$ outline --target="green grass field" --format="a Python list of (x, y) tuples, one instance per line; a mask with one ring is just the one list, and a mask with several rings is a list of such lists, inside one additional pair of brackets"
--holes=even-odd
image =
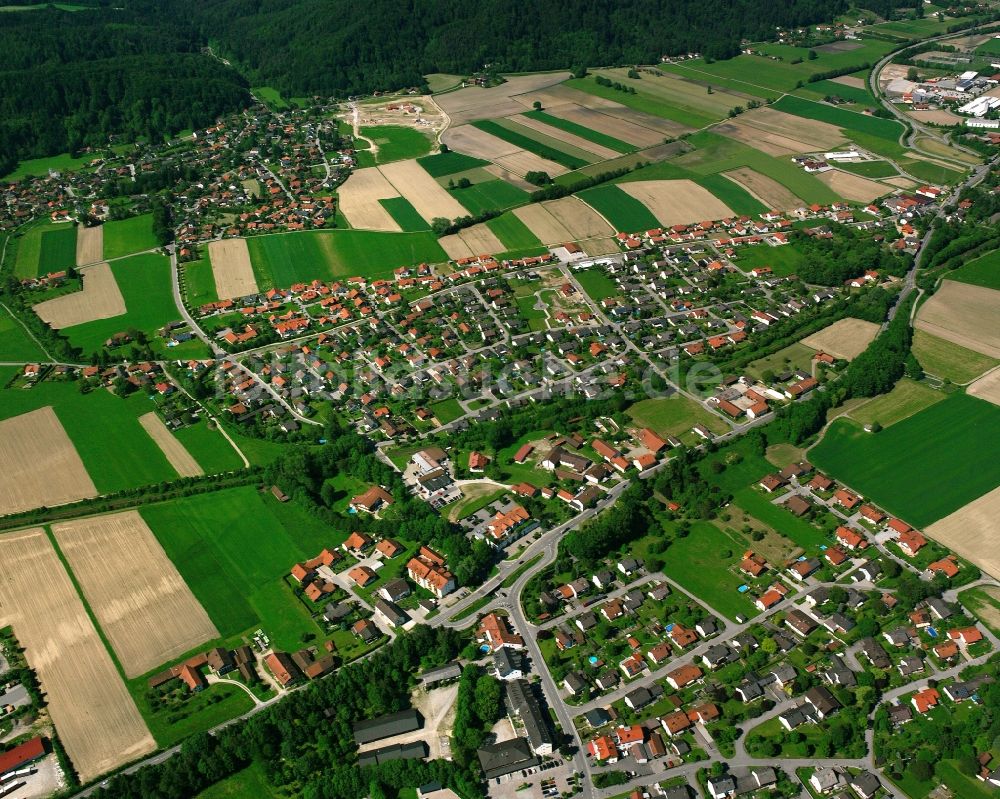
[(489, 165), (488, 161), (453, 151), (417, 158), (418, 162), (431, 177), (444, 177), (475, 168)]
[(850, 412), (850, 417), (864, 426), (877, 421), (882, 427), (887, 427), (908, 417), (944, 399), (946, 395), (940, 391), (907, 378), (902, 378), (889, 393), (875, 398)]
[(913, 335), (912, 351), (923, 369), (930, 374), (960, 384), (967, 383), (997, 365), (1000, 361), (989, 356), (970, 350), (916, 328)]
[(526, 112), (524, 116), (534, 119), (592, 142), (624, 154), (633, 152), (639, 148), (616, 138), (571, 121), (550, 114), (542, 110)]
[(275, 789), (267, 782), (262, 766), (258, 761), (254, 761), (250, 766), (219, 782), (208, 789), (198, 794), (194, 799), (245, 799), (245, 797), (255, 797), (255, 799), (272, 799), (278, 795)]
[(873, 178), (883, 178), (897, 176), (899, 173), (893, 165), (886, 161), (866, 161), (857, 163), (841, 163), (837, 165), (841, 170), (864, 177)]
[(965, 173), (919, 158), (902, 158), (897, 161), (901, 168), (915, 177), (928, 182), (940, 184), (953, 184), (962, 178)]
[[(99, 351), (113, 334), (135, 329), (145, 333), (154, 351), (164, 354), (179, 351), (166, 348), (165, 342), (156, 335), (156, 331), (167, 323), (179, 319), (179, 314), (172, 297), (169, 258), (154, 254), (144, 254), (112, 262), (111, 268), (125, 302), (126, 314), (77, 325), (63, 329), (71, 343), (89, 353)], [(204, 346), (199, 343), (190, 347), (185, 344), (185, 352), (204, 352)]]
[[(656, 85), (653, 78), (648, 78), (637, 81), (613, 77), (615, 81), (632, 86), (637, 90), (635, 94), (620, 91), (612, 87), (602, 86), (596, 82), (595, 77), (591, 75), (584, 78), (576, 78), (566, 81), (564, 85), (610, 101), (616, 102), (631, 108), (669, 120), (688, 127), (698, 129), (711, 124), (724, 117), (725, 113), (711, 115), (690, 107), (679, 107), (676, 98), (647, 90), (647, 81), (650, 88)], [(707, 94), (707, 89), (698, 89), (703, 93)]]
[(642, 203), (613, 184), (609, 184), (582, 191), (578, 196), (607, 219), (617, 231), (633, 233), (659, 227), (659, 222)]
[(810, 372), (815, 351), (798, 342), (794, 342), (778, 351), (749, 363), (746, 368), (747, 374), (758, 379), (762, 379), (762, 375), (768, 371), (776, 373), (798, 369), (806, 372)]
[(764, 495), (750, 485), (735, 492), (734, 503), (755, 518), (774, 529), (810, 554), (818, 554), (819, 547), (830, 542), (825, 532), (804, 519), (800, 519), (784, 508), (773, 504), (769, 495)]
[(262, 626), (277, 648), (293, 650), (301, 646), (303, 633), (320, 633), (319, 628), (282, 579), (295, 562), (315, 556), (325, 547), (339, 546), (348, 533), (333, 530), (294, 506), (283, 506), (258, 493), (254, 487), (242, 487), (144, 507), (139, 511), (225, 639)]
[(868, 90), (864, 88), (838, 83), (831, 80), (823, 80), (806, 84), (803, 90), (815, 95), (821, 99), (828, 96), (838, 96), (843, 99), (862, 106), (876, 107), (878, 103)]
[(737, 256), (733, 261), (742, 271), (747, 272), (758, 267), (769, 266), (776, 276), (785, 276), (794, 274), (806, 263), (806, 259), (800, 251), (796, 249), (794, 244), (776, 247), (764, 246), (745, 246), (737, 249)]
[[(790, 95), (786, 95), (773, 104), (773, 108), (801, 117), (826, 122), (841, 128), (847, 135), (875, 152), (892, 157), (899, 155), (902, 149), (898, 143), (899, 138), (903, 132), (903, 126), (895, 120), (872, 116)], [(856, 138), (857, 133), (861, 135), (861, 139)]]
[(288, 108), (288, 104), (284, 99), (278, 90), (268, 86), (251, 87), (251, 92), (270, 108), (276, 111), (281, 111)]
[(678, 394), (668, 398), (657, 398), (642, 400), (629, 407), (626, 412), (638, 425), (652, 429), (661, 436), (679, 436), (698, 424), (703, 425), (716, 434), (726, 433), (729, 429), (725, 422), (691, 399)]
[(614, 281), (603, 273), (600, 269), (594, 268), (579, 273), (574, 276), (588, 296), (597, 303), (607, 298), (621, 296), (621, 290)]
[(474, 184), (465, 188), (450, 190), (450, 194), (473, 215), (477, 215), (485, 211), (504, 210), (526, 203), (530, 197), (527, 192), (501, 179), (496, 179)]
[(0, 361), (13, 362), (45, 360), (45, 355), (41, 348), (32, 340), (22, 325), (18, 322), (4, 309), (0, 307)]
[(76, 227), (70, 224), (64, 223), (44, 231), (41, 236), (38, 269), (38, 273), (42, 274), (69, 269), (76, 265)]
[(180, 717), (175, 716), (174, 711), (163, 708), (154, 709), (147, 698), (147, 679), (138, 678), (127, 683), (128, 687), (149, 729), (159, 746), (169, 747), (192, 735), (205, 731), (247, 712), (253, 707), (253, 702), (243, 690), (233, 685), (213, 685), (208, 690), (187, 696), (181, 706), (186, 714)]
[(354, 276), (388, 276), (393, 269), (403, 265), (443, 262), (448, 259), (431, 232), (399, 233), (350, 230), (336, 230), (267, 235), (248, 239), (248, 246), (258, 286), (262, 290), (274, 287), (286, 287), (298, 282), (307, 282), (315, 279), (326, 280)]
[(987, 588), (979, 587), (965, 590), (959, 594), (958, 599), (966, 607), (978, 616), (983, 623), (995, 634), (1000, 635), (1000, 626), (997, 622), (1000, 618), (1000, 595), (995, 587), (991, 586)]
[(372, 140), (378, 148), (375, 162), (379, 164), (424, 156), (430, 152), (432, 145), (431, 139), (426, 135), (415, 128), (391, 125), (383, 126), (361, 127), (360, 131), (363, 136)]
[[(19, 278), (30, 278), (38, 275), (43, 236), (47, 233), (55, 231), (55, 226), (47, 221), (30, 226), (19, 236), (11, 238), (8, 249), (12, 246), (16, 246), (13, 269), (14, 275)], [(9, 251), (5, 260), (11, 259)]]
[(146, 214), (124, 220), (104, 223), (104, 241), (103, 246), (105, 259), (112, 259), (156, 248), (160, 245), (152, 233), (152, 214)]
[(28, 391), (17, 389), (0, 389), (0, 418), (7, 419), (50, 405), (73, 443), (97, 490), (104, 493), (175, 479), (177, 474), (159, 448), (136, 420), (139, 416), (153, 409), (152, 403), (139, 393), (123, 400), (104, 390), (81, 394), (76, 383), (44, 381)]
[(213, 474), (243, 468), (243, 462), (235, 451), (218, 430), (210, 429), (206, 421), (200, 421), (193, 425), (181, 428), (174, 432), (175, 437), (195, 459), (206, 473)]
[(74, 158), (68, 152), (57, 155), (21, 161), (13, 172), (0, 177), (2, 181), (14, 182), (28, 176), (46, 176), (50, 170), (59, 172), (79, 169), (87, 165), (97, 157), (92, 153), (82, 155)]
[(416, 232), (430, 230), (430, 226), (420, 215), (408, 200), (403, 197), (384, 199), (379, 200), (380, 203), (405, 232)]
[(210, 259), (206, 248), (202, 258), (185, 263), (181, 266), (188, 304), (196, 308), (201, 305), (219, 300)]
[(540, 246), (541, 242), (521, 220), (512, 213), (505, 213), (486, 222), (487, 227), (495, 234), (508, 249), (512, 251), (533, 248)]
[[(867, 496), (891, 513), (919, 528), (934, 522), (1000, 485), (1000, 464), (991, 447), (984, 447), (982, 442), (996, 440), (1000, 433), (1000, 407), (963, 394), (956, 394), (876, 434), (866, 434), (857, 423), (840, 418), (830, 426), (822, 440), (809, 453), (809, 458), (817, 467)], [(946, 475), (961, 475), (961, 479), (946, 479)]]
[(568, 153), (566, 145), (559, 149), (536, 138), (539, 134), (528, 135), (528, 129), (516, 126), (512, 123), (502, 124), (494, 120), (481, 120), (471, 123), (476, 127), (509, 143), (542, 157), (560, 164), (571, 170), (584, 166), (596, 159), (587, 159)]
[(465, 412), (456, 398), (449, 398), (432, 404), (428, 407), (443, 426), (463, 416)]
[(987, 254), (965, 264), (958, 269), (948, 274), (947, 279), (993, 289), (1000, 290), (1000, 249)]

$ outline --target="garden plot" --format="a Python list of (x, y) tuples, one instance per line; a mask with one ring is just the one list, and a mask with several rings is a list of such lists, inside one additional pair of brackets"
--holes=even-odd
[(0, 463), (4, 464), (0, 478), (0, 514), (5, 515), (44, 506), (50, 507), (96, 496), (98, 492), (73, 444), (50, 405), (0, 422)]
[(389, 183), (409, 202), (424, 220), (430, 221), (436, 218), (445, 218), (451, 220), (467, 216), (469, 212), (424, 170), (417, 161), (411, 159), (381, 166), (380, 170)]
[(86, 227), (80, 224), (77, 228), (76, 247), (76, 266), (82, 266), (98, 262), (103, 259), (103, 226)]
[(36, 672), (47, 701), (47, 709), (66, 750), (83, 783), (156, 749), (156, 745), (58, 557), (44, 531), (38, 528), (0, 536), (0, 561), (5, 565), (0, 583), (0, 626), (12, 625), (32, 669)]
[(400, 196), (378, 168), (370, 167), (354, 171), (338, 190), (340, 210), (353, 228), (391, 232), (401, 232), (401, 228), (379, 201), (383, 199), (392, 199)]
[(138, 512), (127, 512), (52, 524), (52, 531), (101, 627), (114, 649), (127, 677), (136, 677), (176, 658), (205, 642), (217, 638), (220, 634)]
[(258, 288), (251, 263), (246, 240), (241, 238), (209, 242), (208, 252), (217, 294), (219, 300), (237, 298), (258, 293)]
[(686, 224), (708, 220), (717, 220), (733, 216), (732, 210), (707, 190), (690, 180), (666, 180), (662, 181), (640, 181), (619, 183), (619, 188), (644, 204), (663, 226)]
[(127, 311), (125, 302), (110, 266), (106, 262), (92, 266), (81, 268), (82, 286), (81, 291), (66, 294), (35, 305), (33, 309), (41, 319), (56, 329), (61, 329), (98, 320), (124, 315)]
[(997, 311), (1000, 306), (1000, 291), (982, 287), (945, 280), (937, 291), (919, 310), (915, 324), (917, 328), (961, 346), (995, 358), (1000, 357), (1000, 326), (996, 325)]
[(837, 358), (852, 360), (865, 350), (878, 333), (879, 328), (877, 324), (863, 320), (851, 318), (845, 318), (802, 340), (802, 344), (812, 349), (830, 354)]
[(513, 99), (516, 95), (533, 92), (559, 84), (570, 76), (567, 72), (557, 72), (508, 77), (504, 83), (499, 86), (491, 88), (469, 87), (435, 97), (436, 104), (450, 117), (452, 125), (461, 125), (474, 120), (496, 118), (523, 111), (522, 104)]
[(150, 412), (139, 417), (138, 422), (149, 435), (164, 454), (170, 464), (181, 477), (191, 477), (202, 476), (204, 472), (201, 467), (180, 442), (168, 429), (158, 415), (154, 412)]
[(828, 186), (840, 196), (852, 201), (869, 203), (876, 199), (889, 193), (891, 189), (883, 184), (863, 177), (835, 169), (823, 172), (816, 173), (815, 177)]
[(725, 177), (738, 184), (754, 197), (771, 209), (787, 211), (805, 205), (803, 201), (781, 184), (769, 177), (746, 167), (742, 167), (723, 173)]

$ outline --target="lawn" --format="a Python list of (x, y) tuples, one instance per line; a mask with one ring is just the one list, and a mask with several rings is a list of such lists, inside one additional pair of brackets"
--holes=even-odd
[(530, 197), (527, 192), (501, 179), (496, 179), (474, 184), (468, 187), (451, 190), (448, 192), (475, 217), (485, 211), (502, 210), (526, 203)]
[[(253, 706), (253, 702), (243, 690), (233, 685), (213, 685), (203, 692), (185, 695), (181, 703), (154, 710), (147, 696), (149, 692), (146, 679), (139, 678), (128, 682), (128, 686), (138, 708), (158, 745), (162, 747), (173, 746), (189, 736), (209, 729), (249, 711)], [(178, 682), (170, 685), (174, 690), (187, 692), (187, 688)], [(183, 711), (186, 715), (180, 716), (178, 711)]]
[(207, 421), (199, 421), (194, 424), (174, 431), (174, 435), (195, 459), (206, 473), (214, 474), (243, 468), (243, 462), (233, 448), (217, 429), (210, 429)]
[(94, 160), (97, 156), (92, 153), (82, 155), (74, 158), (68, 152), (57, 155), (35, 159), (21, 161), (14, 171), (0, 178), (4, 182), (15, 182), (27, 176), (45, 176), (50, 170), (59, 171), (66, 171), (79, 169)]
[[(688, 536), (675, 538), (664, 555), (665, 562), (664, 573), (713, 609), (732, 620), (738, 615), (749, 617), (755, 616), (758, 612), (750, 597), (737, 591), (744, 581), (730, 568), (746, 547), (746, 541), (732, 538), (710, 522), (697, 521), (693, 523)], [(721, 553), (728, 550), (732, 555), (728, 558), (723, 557)]]
[(494, 233), (509, 250), (518, 250), (532, 248), (541, 246), (541, 241), (518, 217), (511, 213), (505, 213), (486, 222), (487, 227)]
[(433, 143), (430, 137), (412, 127), (389, 125), (382, 126), (361, 127), (360, 131), (363, 136), (371, 140), (377, 145), (378, 149), (376, 160), (378, 164), (425, 156), (430, 152)]
[(403, 233), (350, 230), (335, 230), (267, 235), (247, 239), (250, 255), (259, 288), (286, 287), (298, 282), (307, 282), (314, 279), (327, 280), (348, 276), (385, 277), (394, 269), (403, 265), (444, 262), (448, 259), (431, 232)]
[(152, 214), (146, 214), (123, 220), (104, 223), (103, 239), (104, 259), (111, 259), (156, 248), (159, 244), (152, 231)]
[(793, 370), (811, 371), (812, 358), (815, 351), (800, 343), (796, 342), (772, 354), (751, 362), (746, 368), (747, 374), (758, 379), (762, 379), (763, 373), (769, 371), (775, 373)]
[[(929, 525), (1000, 485), (1000, 466), (992, 447), (983, 446), (983, 442), (997, 440), (1000, 435), (1000, 407), (963, 394), (955, 394), (877, 434), (866, 434), (856, 422), (838, 418), (828, 429), (824, 437), (809, 453), (810, 460), (819, 468), (870, 498), (886, 510), (919, 528)], [(962, 475), (956, 479), (944, 479), (949, 475)]]
[(579, 168), (593, 161), (572, 154), (563, 149), (555, 147), (536, 138), (537, 134), (528, 135), (528, 128), (513, 129), (494, 120), (481, 120), (471, 123), (476, 127), (509, 143), (542, 157), (560, 164), (571, 170)]
[(140, 512), (223, 637), (229, 638), (261, 626), (277, 648), (293, 651), (301, 646), (303, 633), (320, 634), (320, 629), (283, 579), (294, 563), (313, 557), (323, 548), (339, 546), (348, 532), (333, 530), (304, 513), (268, 501), (254, 487), (241, 487), (143, 507)]
[(582, 191), (578, 196), (608, 220), (617, 231), (628, 232), (639, 232), (659, 227), (659, 222), (643, 203), (629, 195), (616, 185), (610, 184)]
[(996, 250), (969, 262), (947, 275), (948, 279), (969, 284), (1000, 290), (1000, 250)]
[(447, 424), (464, 415), (464, 411), (456, 398), (450, 398), (431, 404), (429, 408), (437, 419), (443, 425)]
[(219, 782), (197, 795), (194, 799), (243, 799), (248, 796), (256, 799), (271, 799), (278, 796), (276, 790), (267, 782), (262, 766), (259, 761), (254, 761), (246, 768)]
[(782, 277), (794, 274), (806, 263), (805, 256), (792, 244), (774, 247), (766, 245), (746, 246), (741, 247), (736, 250), (737, 254), (733, 261), (744, 273), (758, 267), (769, 266), (774, 275)]
[(677, 436), (688, 431), (697, 424), (703, 425), (716, 434), (723, 434), (729, 429), (724, 421), (704, 408), (698, 403), (677, 393), (672, 397), (641, 400), (627, 409), (626, 413), (639, 426), (648, 427), (662, 436)]
[[(170, 262), (167, 257), (154, 254), (143, 254), (112, 262), (111, 268), (125, 302), (126, 313), (119, 316), (94, 321), (66, 328), (62, 332), (67, 335), (71, 343), (87, 353), (101, 351), (106, 340), (116, 333), (135, 329), (145, 333), (154, 351), (160, 354), (177, 354), (166, 347), (166, 342), (156, 335), (156, 331), (168, 323), (179, 319), (179, 313), (174, 303), (171, 288)], [(200, 343), (197, 347), (200, 353), (204, 348)]]
[(76, 227), (70, 224), (63, 223), (57, 227), (53, 227), (44, 231), (41, 236), (38, 269), (39, 274), (65, 270), (76, 266)]
[(598, 302), (607, 298), (621, 296), (621, 290), (614, 281), (597, 268), (593, 268), (579, 273), (575, 277), (586, 293), (593, 301)]
[(48, 406), (52, 407), (73, 443), (98, 492), (106, 493), (174, 479), (178, 476), (157, 446), (137, 421), (137, 417), (151, 410), (152, 404), (138, 393), (124, 400), (102, 389), (81, 394), (75, 382), (44, 381), (28, 391), (17, 389), (0, 389), (0, 418), (6, 419)]
[(188, 304), (195, 308), (208, 303), (218, 301), (218, 296), (212, 266), (206, 249), (204, 256), (197, 260), (184, 263), (181, 268), (183, 277), (183, 283)]
[(799, 518), (781, 506), (775, 505), (770, 501), (771, 497), (762, 494), (752, 486), (748, 486), (734, 493), (734, 502), (750, 515), (779, 532), (812, 555), (818, 554), (819, 546), (831, 543), (825, 532), (804, 519)]
[(402, 196), (388, 199), (382, 199), (378, 201), (405, 232), (416, 232), (429, 230), (430, 226), (420, 215), (408, 200)]
[(616, 138), (592, 129), (580, 124), (548, 114), (543, 110), (525, 112), (525, 116), (585, 139), (589, 141), (624, 154), (633, 152), (639, 148)]
[(443, 177), (479, 167), (488, 166), (490, 162), (454, 151), (450, 151), (418, 158), (417, 161), (426, 172), (433, 177)]
[(992, 357), (970, 350), (916, 328), (913, 335), (912, 351), (923, 369), (930, 374), (960, 384), (968, 383), (1000, 362)]
[(902, 378), (888, 394), (879, 396), (850, 412), (849, 416), (862, 425), (870, 424), (877, 421), (882, 427), (887, 427), (908, 417), (944, 399), (946, 395), (942, 392), (908, 378)]
[(39, 361), (47, 358), (41, 349), (28, 334), (23, 326), (18, 322), (4, 309), (0, 308), (0, 361), (6, 362)]

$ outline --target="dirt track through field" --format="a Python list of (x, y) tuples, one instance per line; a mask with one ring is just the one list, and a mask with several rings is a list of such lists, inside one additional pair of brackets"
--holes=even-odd
[(723, 219), (734, 215), (731, 209), (707, 190), (689, 180), (665, 180), (663, 181), (644, 181), (626, 182), (619, 184), (619, 188), (644, 204), (662, 226)]
[(380, 170), (385, 177), (400, 194), (411, 203), (419, 215), (429, 222), (436, 218), (454, 219), (466, 216), (470, 213), (427, 173), (416, 160), (405, 160), (381, 166)]
[(73, 444), (52, 408), (46, 407), (0, 422), (0, 464), (4, 465), (0, 473), (0, 516), (45, 506), (50, 507), (97, 496), (98, 492)]
[(612, 236), (615, 232), (599, 213), (577, 197), (573, 196), (542, 203), (546, 210), (569, 230), (573, 240), (577, 240)]
[(80, 224), (77, 228), (76, 249), (76, 265), (80, 266), (100, 262), (103, 258), (103, 226), (87, 227)]
[(825, 172), (815, 173), (815, 177), (828, 186), (839, 195), (848, 200), (868, 203), (891, 192), (890, 188), (878, 182), (846, 172), (834, 169)]
[(97, 320), (116, 317), (126, 313), (126, 305), (111, 268), (106, 262), (79, 269), (82, 280), (82, 290), (63, 295), (32, 306), (40, 318), (57, 330)]
[(994, 577), (1000, 577), (1000, 548), (996, 544), (1000, 527), (1000, 488), (996, 488), (928, 527), (926, 531), (930, 536)]
[(821, 351), (846, 360), (852, 360), (860, 354), (876, 336), (879, 328), (877, 324), (863, 320), (851, 318), (844, 318), (802, 340), (802, 344), (814, 350)]
[(258, 288), (251, 263), (246, 240), (241, 238), (236, 238), (209, 242), (208, 251), (217, 293), (220, 300), (238, 298), (257, 293)]
[(203, 475), (204, 471), (179, 440), (174, 436), (155, 412), (150, 412), (139, 417), (139, 423), (160, 449), (171, 465), (181, 477), (194, 477)]
[(378, 201), (382, 199), (392, 199), (400, 196), (376, 166), (355, 170), (338, 189), (339, 208), (353, 228), (393, 232), (398, 232), (402, 230), (400, 226)]
[(966, 393), (992, 403), (996, 405), (1000, 405), (1000, 367), (973, 382), (967, 388)]
[(111, 515), (86, 518), (52, 525), (52, 531), (101, 627), (112, 645), (128, 678), (144, 674), (219, 636), (217, 629), (190, 590), (148, 526), (136, 510)]
[(994, 358), (1000, 358), (1000, 328), (997, 324), (997, 310), (1000, 306), (1000, 291), (988, 288), (944, 280), (935, 294), (918, 311), (915, 326), (931, 334)]
[(722, 174), (745, 189), (753, 196), (773, 210), (787, 211), (803, 206), (804, 202), (781, 184), (769, 177), (746, 167), (741, 167)]
[[(34, 529), (0, 536), (0, 561), (4, 566), (0, 579), (0, 626), (11, 624), (48, 700), (48, 710), (74, 767), (84, 783), (157, 747), (91, 621), (75, 589), (43, 530)], [(135, 580), (136, 574), (119, 573), (118, 580)]]
[(572, 146), (593, 154), (604, 160), (616, 158), (621, 154), (613, 149), (597, 144), (579, 136), (530, 117), (521, 114), (508, 117), (511, 121), (544, 135), (558, 140)]

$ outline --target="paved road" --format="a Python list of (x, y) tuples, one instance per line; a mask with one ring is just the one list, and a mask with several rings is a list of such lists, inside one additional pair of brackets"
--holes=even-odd
[(177, 258), (177, 247), (172, 244), (168, 246), (170, 257), (172, 293), (175, 305), (184, 322), (188, 324), (195, 335), (206, 345), (216, 358), (224, 357), (226, 354), (204, 331), (189, 312), (183, 300), (180, 288), (179, 265)]

